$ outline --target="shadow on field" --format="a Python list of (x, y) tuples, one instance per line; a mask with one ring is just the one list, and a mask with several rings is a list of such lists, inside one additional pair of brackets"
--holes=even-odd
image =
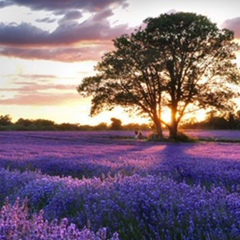
[[(118, 138), (111, 138), (115, 133), (104, 132), (102, 133), (95, 132), (91, 133), (87, 132), (30, 132), (5, 132), (0, 137), (3, 141), (1, 143), (2, 147), (0, 151), (0, 167), (12, 169), (18, 169), (22, 171), (28, 170), (32, 171), (39, 170), (43, 173), (49, 175), (70, 176), (80, 178), (100, 177), (109, 175), (113, 176), (117, 174), (128, 175), (139, 174), (145, 176), (148, 174), (162, 174), (180, 181), (185, 180), (192, 181), (208, 174), (210, 179), (211, 174), (215, 176), (219, 173), (219, 169), (223, 169), (226, 176), (234, 175), (233, 172), (240, 173), (240, 149), (238, 143), (221, 143), (217, 142), (213, 143), (184, 143), (150, 142), (145, 140), (137, 141), (132, 137), (132, 132), (126, 133), (117, 133), (122, 135)], [(236, 176), (236, 181), (239, 181), (240, 174), (238, 178)]]

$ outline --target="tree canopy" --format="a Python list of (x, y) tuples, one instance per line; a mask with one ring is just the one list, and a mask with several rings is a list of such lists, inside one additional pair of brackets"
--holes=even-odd
[[(185, 114), (194, 109), (209, 108), (231, 111), (235, 103), (230, 99), (240, 96), (233, 86), (239, 83), (239, 70), (235, 62), (235, 52), (240, 48), (234, 41), (234, 33), (226, 29), (220, 29), (205, 16), (189, 13), (178, 12), (180, 13), (163, 14), (156, 18), (149, 18), (145, 20), (146, 28), (140, 28), (130, 35), (123, 35), (113, 41), (115, 48), (112, 52), (106, 53), (96, 67), (97, 74), (83, 79), (77, 90), (82, 96), (92, 96), (91, 116), (105, 110), (110, 110), (116, 106), (122, 106), (126, 109), (147, 116), (153, 121), (158, 135), (162, 138), (162, 123), (169, 127), (170, 137), (177, 138), (179, 124)], [(165, 122), (162, 117), (162, 113), (167, 107), (171, 112), (171, 123)]]

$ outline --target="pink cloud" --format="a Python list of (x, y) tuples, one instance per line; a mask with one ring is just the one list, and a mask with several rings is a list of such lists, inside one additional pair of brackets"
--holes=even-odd
[[(38, 79), (42, 80), (47, 79), (45, 80), (53, 79), (57, 79), (57, 76), (53, 75), (39, 74), (20, 74), (17, 76), (25, 79), (27, 78), (30, 79)], [(29, 82), (21, 82), (17, 81), (16, 84), (26, 84)]]
[(47, 47), (41, 48), (43, 47), (38, 47), (26, 48), (22, 46), (14, 46), (4, 47), (0, 48), (0, 55), (11, 57), (15, 57), (25, 59), (38, 59), (58, 61), (65, 62), (75, 62), (87, 60), (94, 60), (99, 61), (101, 57), (103, 52), (107, 52), (112, 50), (113, 46), (111, 41), (104, 41), (100, 42), (93, 42), (88, 45), (84, 47)]
[[(53, 75), (45, 75), (19, 74), (17, 80), (12, 80), (13, 87), (6, 88), (0, 87), (0, 94), (1, 96), (0, 101), (0, 105), (25, 105), (32, 106), (30, 105), (37, 106), (53, 106), (64, 105), (66, 104), (80, 101), (81, 99), (80, 95), (77, 93), (76, 88), (77, 86), (73, 84), (58, 84), (50, 83), (46, 80), (53, 80), (57, 77)], [(15, 94), (9, 98), (9, 93)]]
[(23, 86), (17, 89), (19, 93), (32, 92), (37, 92), (45, 90), (76, 90), (76, 86), (74, 85), (69, 85), (53, 84), (44, 85), (36, 84), (30, 84)]
[(0, 88), (0, 92), (3, 91), (16, 91), (22, 94), (30, 93), (28, 92), (34, 93), (38, 93), (39, 91), (48, 90), (66, 90), (64, 91), (72, 90), (76, 90), (76, 85), (72, 85), (54, 84), (41, 84), (29, 82), (25, 82), (19, 81), (21, 82), (15, 82), (13, 83), (17, 86), (16, 87), (8, 88)]
[(65, 105), (69, 103), (77, 102), (79, 101), (80, 103), (81, 97), (76, 93), (60, 93), (62, 94), (57, 93), (53, 94), (54, 93), (49, 94), (45, 93), (38, 93), (34, 94), (25, 94), (27, 95), (21, 94), (15, 95), (14, 97), (10, 98), (1, 98), (0, 100), (0, 104), (3, 105), (22, 105), (27, 106), (25, 105), (32, 106), (51, 106)]
[(240, 17), (237, 18), (229, 19), (224, 22), (222, 26), (224, 28), (226, 28), (230, 30), (234, 31), (235, 35), (235, 38), (240, 38)]

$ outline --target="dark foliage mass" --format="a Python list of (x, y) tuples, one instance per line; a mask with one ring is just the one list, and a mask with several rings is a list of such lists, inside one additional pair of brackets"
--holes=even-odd
[(85, 125), (68, 123), (64, 123), (58, 124), (53, 121), (44, 119), (40, 119), (32, 120), (20, 118), (16, 122), (12, 122), (11, 116), (7, 115), (0, 115), (0, 131), (8, 130), (23, 131), (89, 131), (94, 130), (92, 131), (101, 130), (137, 130), (135, 129), (144, 130), (150, 130), (151, 126), (148, 124), (128, 123), (130, 124), (122, 125), (121, 119), (113, 118), (111, 119), (111, 123), (109, 126), (108, 124), (103, 122), (93, 126), (91, 125)]
[(184, 124), (183, 123), (183, 128), (194, 129), (230, 129), (234, 130), (240, 129), (240, 111), (236, 114), (228, 113), (221, 115), (216, 115), (213, 113), (212, 113), (208, 116), (206, 120), (199, 122), (190, 121)]

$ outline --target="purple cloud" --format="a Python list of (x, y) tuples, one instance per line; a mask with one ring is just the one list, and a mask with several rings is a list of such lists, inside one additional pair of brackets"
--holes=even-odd
[(5, 0), (6, 1), (0, 1), (0, 8), (2, 8), (13, 5), (15, 4), (9, 1)]
[(7, 45), (42, 45), (71, 44), (76, 43), (81, 41), (104, 40), (110, 40), (119, 36), (120, 35), (134, 30), (129, 28), (128, 29), (128, 25), (121, 25), (111, 28), (109, 22), (105, 20), (104, 21), (105, 17), (110, 16), (112, 13), (108, 10), (95, 15), (90, 21), (86, 21), (80, 24), (74, 21), (65, 22), (64, 24), (59, 25), (57, 29), (50, 33), (34, 26), (26, 23), (6, 25), (2, 23), (0, 25), (0, 44)]
[[(0, 23), (0, 30), (0, 55), (30, 59), (38, 59), (53, 60), (67, 62), (79, 61), (88, 59), (93, 60), (100, 60), (100, 53), (104, 52), (109, 49), (112, 44), (111, 40), (123, 34), (132, 32), (134, 28), (129, 28), (127, 24), (112, 27), (107, 18), (113, 15), (112, 9), (118, 7), (127, 7), (126, 0), (84, 0), (80, 1), (74, 0), (44, 1), (16, 0), (10, 1), (1, 1), (0, 8), (11, 4), (15, 5), (28, 7), (32, 10), (43, 10), (50, 11), (56, 15), (64, 15), (58, 23), (58, 27), (52, 32), (46, 31), (28, 23), (23, 22), (19, 24), (14, 23), (8, 24)], [(40, 18), (35, 21), (40, 22), (51, 23), (57, 20), (53, 17)], [(77, 20), (81, 19), (83, 12), (91, 12), (92, 14), (88, 19), (80, 23)]]
[(43, 23), (52, 23), (56, 21), (56, 19), (51, 18), (47, 17), (47, 18), (40, 19), (36, 19), (36, 22)]
[(64, 18), (67, 20), (73, 20), (78, 19), (82, 17), (82, 13), (79, 11), (70, 11), (66, 13)]
[(0, 25), (0, 44), (7, 45), (17, 45), (36, 44), (40, 44), (48, 41), (49, 35), (50, 34), (46, 31), (41, 30), (41, 29), (26, 23), (22, 23), (19, 25), (14, 24), (6, 25), (2, 23)]
[(1, 7), (12, 5), (24, 6), (29, 8), (32, 10), (59, 11), (73, 9), (83, 9), (86, 11), (92, 12), (96, 12), (101, 10), (107, 8), (112, 5), (118, 6), (127, 7), (128, 5), (125, 0), (59, 0), (55, 1), (43, 0), (39, 1), (25, 0), (10, 0), (12, 1), (4, 0), (6, 1), (1, 1), (0, 6)]
[(100, 12), (95, 13), (94, 17), (92, 19), (93, 22), (106, 21), (106, 17), (107, 18), (113, 15), (114, 15), (111, 9), (106, 9)]
[(82, 13), (80, 11), (72, 10), (74, 11), (70, 11), (66, 13), (63, 14), (65, 14), (63, 18), (58, 21), (59, 25), (63, 24), (70, 21), (78, 20), (82, 18)]

